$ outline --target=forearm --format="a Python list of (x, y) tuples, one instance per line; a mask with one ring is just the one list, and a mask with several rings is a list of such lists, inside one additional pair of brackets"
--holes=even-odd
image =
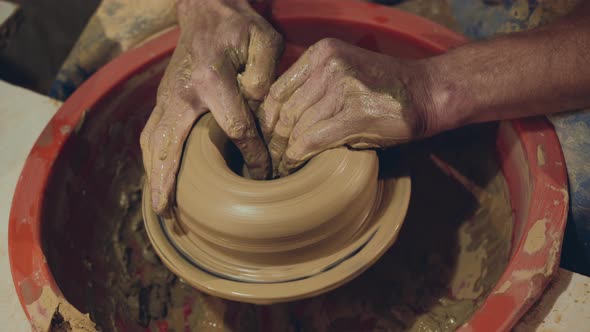
[(426, 136), (442, 131), (473, 123), (538, 115), (576, 109), (590, 106), (590, 4), (584, 4), (577, 11), (576, 15), (540, 29), (508, 35), (487, 41), (466, 45), (439, 56), (424, 61), (426, 88), (429, 94), (423, 96), (430, 104), (426, 121)]

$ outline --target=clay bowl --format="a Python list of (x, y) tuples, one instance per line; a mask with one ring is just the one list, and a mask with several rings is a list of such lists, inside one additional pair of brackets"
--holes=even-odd
[(144, 188), (143, 211), (146, 229), (155, 250), (166, 266), (191, 285), (210, 294), (243, 302), (266, 304), (296, 300), (326, 292), (353, 278), (374, 263), (394, 242), (404, 218), (410, 198), (410, 178), (406, 175), (390, 177), (379, 176), (379, 160), (375, 151), (353, 151), (342, 147), (320, 154), (291, 176), (269, 181), (256, 181), (238, 175), (244, 164), (231, 160), (240, 155), (209, 113), (194, 126), (186, 144), (178, 178), (176, 219), (166, 221), (152, 213), (150, 191)]
[[(43, 131), (28, 157), (15, 191), (9, 226), (9, 255), (14, 284), (23, 308), (35, 327), (48, 326), (58, 307), (63, 311), (68, 302), (82, 312), (92, 312), (92, 318), (104, 326), (114, 326), (121, 330), (165, 329), (179, 321), (180, 327), (211, 323), (213, 319), (208, 313), (195, 321), (189, 320), (205, 306), (218, 306), (221, 300), (192, 293), (193, 299), (188, 298), (167, 309), (174, 319), (155, 318), (146, 321), (145, 314), (157, 309), (151, 307), (128, 311), (121, 311), (114, 290), (142, 300), (159, 291), (157, 287), (144, 288), (151, 267), (161, 263), (150, 253), (149, 242), (142, 242), (141, 196), (142, 174), (139, 134), (155, 102), (155, 91), (178, 37), (178, 31), (174, 30), (120, 56), (91, 77), (61, 108)], [(509, 253), (509, 262), (460, 331), (508, 331), (539, 297), (558, 266), (568, 202), (564, 162), (557, 138), (551, 126), (544, 118), (504, 122), (490, 135), (505, 179), (512, 212), (513, 233)], [(348, 1), (285, 0), (275, 2), (274, 21), (289, 41), (293, 58), (303, 48), (325, 37), (336, 37), (367, 48), (401, 57), (418, 58), (435, 55), (466, 42), (464, 38), (438, 25), (412, 15), (370, 4)], [(261, 328), (273, 329), (274, 307), (244, 307), (229, 303), (231, 308), (248, 308), (258, 315)], [(300, 303), (292, 311), (301, 313), (306, 303)], [(137, 312), (141, 313), (137, 321), (125, 320)], [(225, 312), (226, 317), (236, 317), (234, 309)], [(413, 209), (410, 202), (410, 212), (428, 209), (418, 206)], [(175, 278), (163, 272), (166, 283)], [(128, 220), (131, 215), (133, 222), (122, 224), (115, 221)], [(371, 283), (379, 283), (378, 279), (368, 280), (369, 292)], [(363, 297), (363, 293), (355, 293), (351, 299)], [(385, 293), (388, 285), (375, 291)], [(327, 294), (337, 294), (345, 286)], [(314, 306), (312, 311), (319, 311), (323, 306)], [(123, 248), (118, 245), (122, 240), (127, 244)]]

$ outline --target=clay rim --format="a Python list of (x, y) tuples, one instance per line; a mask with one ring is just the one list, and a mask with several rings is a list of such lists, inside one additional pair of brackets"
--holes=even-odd
[[(354, 151), (344, 148), (332, 149), (315, 158), (294, 175), (272, 181), (255, 181), (243, 178), (231, 171), (228, 161), (232, 159), (227, 153), (238, 153), (210, 114), (205, 114), (194, 126), (185, 145), (178, 178), (176, 211), (174, 221), (166, 222), (160, 218), (160, 227), (151, 231), (162, 232), (179, 254), (174, 257), (188, 261), (195, 267), (224, 279), (261, 284), (287, 282), (310, 277), (338, 264), (360, 250), (377, 230), (379, 218), (373, 218), (381, 204), (383, 181), (379, 181), (379, 159), (375, 151)], [(244, 236), (248, 232), (260, 240)], [(318, 213), (318, 209), (332, 213)], [(406, 210), (397, 210), (402, 216)], [(391, 236), (397, 235), (393, 230)]]
[(160, 220), (151, 209), (151, 203), (150, 191), (144, 188), (143, 205), (144, 224), (149, 238), (155, 250), (162, 261), (166, 266), (195, 288), (212, 295), (227, 299), (258, 304), (272, 304), (306, 298), (329, 291), (343, 284), (359, 275), (376, 262), (390, 247), (395, 241), (406, 215), (398, 211), (407, 211), (410, 199), (411, 181), (409, 176), (402, 176), (398, 178), (383, 180), (391, 184), (384, 184), (384, 189), (389, 192), (384, 194), (384, 200), (392, 202), (379, 210), (379, 220), (377, 229), (367, 242), (355, 254), (322, 272), (303, 279), (277, 283), (256, 283), (235, 281), (216, 276), (193, 265), (183, 257), (167, 239), (162, 228)]
[[(48, 286), (58, 295), (62, 295), (45, 259), (41, 245), (42, 206), (48, 178), (52, 173), (54, 160), (62, 151), (63, 145), (72, 132), (60, 132), (59, 127), (66, 125), (74, 129), (86, 112), (94, 112), (93, 107), (103, 98), (118, 88), (121, 84), (147, 67), (171, 54), (178, 40), (179, 30), (174, 29), (116, 58), (93, 75), (66, 101), (41, 133), (40, 137), (54, 137), (49, 143), (37, 140), (26, 160), (14, 193), (8, 228), (8, 253), (13, 281), (23, 310), (30, 320), (34, 313), (29, 312), (19, 285), (23, 280), (34, 280), (38, 290)], [(357, 26), (371, 26), (423, 48), (434, 55), (468, 42), (466, 38), (440, 25), (420, 17), (391, 8), (349, 0), (282, 0), (273, 3), (273, 18), (277, 23), (311, 20), (329, 22), (336, 21)], [(545, 187), (547, 177), (561, 190), (567, 191), (567, 181), (565, 163), (558, 139), (550, 123), (544, 119), (527, 119), (510, 121), (526, 152), (527, 161), (534, 162), (537, 143), (544, 143), (546, 160), (554, 162), (554, 166), (547, 169), (536, 167), (531, 168), (531, 184), (537, 188)], [(544, 290), (548, 279), (531, 291), (526, 284), (513, 285), (505, 294), (494, 294), (510, 277), (506, 272), (498, 282), (492, 293), (464, 327), (463, 331), (490, 330), (490, 322), (503, 321), (499, 330), (508, 330), (521, 317), (524, 312)], [(544, 207), (553, 205), (553, 197), (547, 197), (544, 192), (534, 194), (535, 204), (523, 208), (529, 209), (529, 217), (525, 223), (525, 231), (529, 230), (535, 221), (530, 215), (545, 215), (562, 233), (565, 228), (568, 204), (567, 200), (563, 201), (546, 215)], [(534, 263), (527, 258), (514, 259), (522, 251), (517, 247), (508, 266), (514, 269), (543, 268), (556, 271), (559, 261), (548, 267), (543, 257), (535, 257)], [(504, 161), (502, 167), (504, 171), (509, 161)], [(313, 11), (307, 10), (311, 6), (315, 7)], [(512, 288), (519, 288), (515, 293)]]
[[(196, 234), (211, 243), (224, 248), (252, 253), (264, 253), (291, 250), (315, 244), (332, 235), (336, 231), (355, 226), (348, 223), (352, 217), (346, 208), (354, 203), (359, 208), (359, 221), (370, 212), (372, 205), (365, 204), (376, 192), (371, 189), (377, 185), (378, 169), (378, 157), (375, 151), (351, 151), (345, 148), (333, 149), (321, 154), (296, 173), (288, 177), (269, 181), (255, 181), (241, 177), (233, 172), (228, 165), (227, 147), (229, 140), (210, 114), (205, 114), (194, 126), (184, 147), (184, 154), (180, 164), (176, 191), (177, 219), (185, 232)], [(322, 218), (313, 218), (309, 209), (331, 211), (319, 208), (325, 204), (331, 205), (339, 202), (332, 213)], [(322, 198), (327, 198), (321, 205), (316, 203)], [(328, 233), (325, 225), (333, 225)], [(293, 219), (303, 221), (296, 224)]]

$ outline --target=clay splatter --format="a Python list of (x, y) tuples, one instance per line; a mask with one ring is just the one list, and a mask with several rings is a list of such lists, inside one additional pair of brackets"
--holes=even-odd
[(531, 228), (527, 236), (525, 241), (524, 248), (525, 252), (529, 254), (533, 254), (543, 248), (546, 241), (546, 235), (545, 237), (546, 230), (546, 226), (547, 220), (541, 219), (536, 221), (534, 225)]
[(545, 153), (544, 149), (543, 144), (542, 146), (541, 144), (537, 146), (537, 165), (543, 167), (546, 163)]

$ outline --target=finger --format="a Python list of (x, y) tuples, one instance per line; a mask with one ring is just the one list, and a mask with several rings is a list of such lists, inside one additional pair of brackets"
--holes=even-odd
[(271, 96), (276, 100), (280, 102), (284, 102), (288, 100), (294, 92), (306, 82), (311, 77), (317, 62), (316, 55), (316, 47), (312, 46), (284, 73), (281, 75), (271, 87), (270, 92)]
[(200, 114), (204, 113), (204, 109), (195, 112), (190, 104), (181, 101), (178, 103), (171, 103), (167, 107), (152, 133), (150, 150), (143, 153), (151, 153), (151, 167), (149, 171), (149, 176), (152, 198), (152, 206), (156, 213), (163, 214), (167, 212), (172, 202), (176, 186), (176, 177), (179, 167), (184, 143), (194, 123)]
[[(158, 88), (157, 103), (142, 132), (140, 140), (147, 180), (151, 191), (153, 209), (161, 215), (168, 209), (174, 193), (175, 181), (184, 142), (195, 121), (205, 110), (196, 96), (191, 93), (190, 61), (185, 60), (191, 58), (184, 46), (180, 43), (175, 50)], [(174, 141), (170, 141), (171, 137), (175, 137)]]
[(163, 115), (167, 105), (173, 97), (170, 86), (172, 72), (174, 72), (170, 65), (166, 70), (163, 79), (162, 79), (158, 88), (158, 92), (156, 104), (143, 129), (140, 136), (140, 143), (146, 175), (149, 181), (151, 166), (151, 152), (153, 143), (152, 142), (153, 133), (157, 125), (160, 121)]
[(306, 82), (312, 74), (312, 68), (315, 64), (311, 62), (315, 53), (313, 45), (284, 73), (277, 80), (270, 88), (270, 92), (259, 109), (257, 110), (256, 114), (260, 127), (262, 133), (266, 142), (269, 143), (275, 126), (279, 118), (279, 114), (281, 110), (282, 104), (288, 100), (294, 92)]
[(141, 149), (144, 168), (148, 183), (151, 176), (152, 163), (151, 158), (152, 136), (157, 124), (160, 120), (162, 116), (163, 110), (161, 106), (157, 104), (150, 116), (140, 135), (140, 145)]
[(277, 64), (283, 50), (283, 44), (282, 37), (267, 23), (263, 21), (262, 26), (256, 25), (252, 25), (248, 50), (248, 57), (246, 63), (244, 72), (238, 76), (238, 81), (241, 87), (241, 92), (247, 100), (262, 101), (267, 94), (271, 85), (275, 78)]
[(270, 162), (267, 149), (259, 135), (256, 126), (253, 115), (243, 98), (240, 94), (236, 80), (236, 73), (235, 68), (228, 63), (225, 63), (214, 69), (209, 69), (203, 82), (207, 82), (198, 87), (203, 93), (203, 99), (206, 104), (219, 125), (238, 148), (241, 152), (246, 165), (248, 168), (250, 176), (256, 179), (263, 179), (267, 178), (270, 172)]
[(331, 95), (322, 99), (307, 110), (296, 123), (291, 133), (289, 140), (291, 142), (295, 142), (312, 126), (320, 121), (328, 119), (341, 110), (343, 103), (339, 97)]
[(268, 145), (269, 150), (273, 167), (277, 168), (279, 163), (286, 148), (293, 129), (296, 124), (304, 113), (311, 107), (319, 101), (325, 96), (324, 79), (317, 74), (311, 77), (306, 83), (295, 92), (287, 102), (283, 105), (279, 114), (279, 119), (272, 133), (271, 139)]
[(295, 140), (291, 141), (279, 165), (279, 174), (283, 176), (287, 175), (298, 168), (305, 162), (322, 152), (330, 149), (346, 145), (351, 141), (358, 141), (361, 137), (358, 126), (355, 127), (354, 121), (348, 120), (344, 113), (340, 113), (336, 116), (316, 123), (303, 133)]
[(279, 117), (282, 104), (276, 100), (270, 95), (268, 95), (260, 106), (256, 112), (256, 117), (258, 121), (259, 127), (265, 141), (268, 144), (272, 138), (272, 133), (275, 126), (277, 122)]

